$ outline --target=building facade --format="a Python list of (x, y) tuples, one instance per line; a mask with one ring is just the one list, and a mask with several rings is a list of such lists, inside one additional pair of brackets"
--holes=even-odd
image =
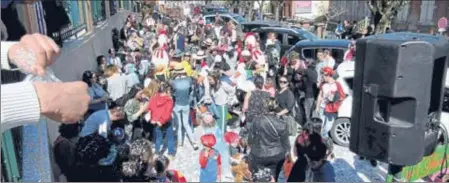
[[(126, 17), (135, 9), (135, 2), (128, 0), (111, 0), (107, 1), (103, 0), (88, 0), (84, 1), (61, 1), (65, 9), (70, 20), (70, 24), (59, 31), (53, 38), (58, 38), (62, 40), (62, 45), (61, 54), (56, 63), (51, 66), (57, 77), (63, 81), (76, 81), (81, 79), (82, 73), (86, 70), (92, 70), (96, 68), (96, 64), (95, 60), (97, 56), (107, 54), (107, 49), (112, 47), (111, 30), (114, 28), (120, 29), (123, 25)], [(2, 133), (1, 166), (1, 182), (50, 182), (65, 181), (60, 179), (60, 174), (52, 156), (52, 150), (53, 143), (58, 135), (58, 123), (43, 118), (42, 120), (35, 125), (28, 125), (7, 130)], [(46, 30), (46, 23), (43, 15), (41, 2), (36, 2), (32, 4), (15, 4), (19, 20), (24, 26), (27, 33), (34, 33), (39, 32), (45, 34)], [(14, 80), (19, 81), (18, 78), (2, 78), (2, 80)]]
[(300, 1), (284, 1), (284, 3), (283, 16), (290, 19), (313, 19), (320, 16), (324, 15), (327, 12), (329, 4), (329, 0), (316, 1), (308, 0), (302, 0)]
[[(444, 17), (449, 18), (449, 1), (429, 0), (414, 0), (407, 3), (398, 13), (396, 20), (392, 24), (392, 29), (398, 31), (403, 31), (424, 32), (429, 33), (436, 29), (436, 25), (439, 18)], [(366, 17), (370, 17), (370, 11), (365, 1), (331, 0), (330, 1), (329, 7), (345, 7), (347, 11), (336, 17), (335, 16), (335, 20), (354, 20), (358, 21), (362, 20)]]

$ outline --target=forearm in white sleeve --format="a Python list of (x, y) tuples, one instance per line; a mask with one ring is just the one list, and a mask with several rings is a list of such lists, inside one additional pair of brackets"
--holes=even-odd
[(38, 122), (40, 118), (40, 106), (39, 101), (34, 85), (30, 82), (17, 82), (19, 83), (7, 84), (2, 84), (1, 87), (1, 132), (15, 127), (24, 125), (29, 124), (34, 124)]
[(1, 69), (7, 70), (11, 70), (11, 68), (8, 57), (8, 52), (11, 46), (19, 42), (14, 42), (2, 41), (1, 44)]

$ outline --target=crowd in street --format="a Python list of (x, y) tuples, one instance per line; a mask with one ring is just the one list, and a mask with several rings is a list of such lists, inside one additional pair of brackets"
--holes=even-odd
[[(333, 158), (332, 147), (333, 143), (328, 134), (337, 115), (338, 109), (346, 94), (335, 78), (337, 65), (329, 50), (318, 50), (317, 60), (302, 60), (296, 51), (285, 57), (279, 58), (280, 46), (275, 34), (271, 32), (266, 40), (261, 40), (257, 34), (248, 33), (241, 37), (233, 24), (216, 17), (216, 22), (207, 25), (196, 10), (191, 15), (184, 17), (168, 17), (158, 13), (138, 19), (133, 14), (127, 17), (125, 26), (112, 30), (113, 48), (108, 49), (108, 55), (101, 55), (96, 58), (97, 70), (87, 70), (82, 75), (82, 80), (87, 84), (91, 99), (88, 110), (83, 121), (75, 124), (62, 124), (59, 128), (60, 135), (54, 143), (54, 153), (57, 164), (68, 181), (91, 182), (114, 181), (161, 182), (185, 182), (191, 179), (178, 170), (169, 169), (170, 162), (177, 158), (177, 149), (190, 145), (194, 151), (201, 151), (196, 163), (200, 164), (200, 182), (214, 182), (223, 181), (225, 177), (231, 177), (237, 182), (305, 182), (335, 182), (334, 169), (328, 160)], [(354, 61), (354, 46), (345, 55), (345, 61)], [(202, 132), (201, 138), (195, 139), (195, 132)], [(290, 138), (295, 140), (291, 146)]]

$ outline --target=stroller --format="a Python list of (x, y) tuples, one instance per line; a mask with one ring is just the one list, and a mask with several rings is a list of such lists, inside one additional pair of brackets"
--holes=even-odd
[(231, 129), (233, 128), (242, 127), (245, 125), (246, 121), (245, 116), (242, 110), (243, 108), (243, 103), (245, 98), (246, 92), (246, 91), (239, 89), (237, 89), (236, 95), (238, 102), (229, 108), (228, 112), (229, 112), (231, 118), (229, 119), (227, 124)]
[[(316, 118), (311, 118), (311, 120), (307, 122), (304, 126), (304, 128), (300, 135), (306, 135), (306, 136), (310, 134), (315, 133), (321, 134), (322, 128), (322, 120), (319, 118), (318, 118), (314, 117)], [(333, 140), (330, 138), (322, 138), (323, 143), (324, 142), (328, 149), (327, 157), (334, 158), (333, 149)]]

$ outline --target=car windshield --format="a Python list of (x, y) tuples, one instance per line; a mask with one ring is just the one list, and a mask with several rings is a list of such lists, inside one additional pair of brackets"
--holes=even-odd
[(205, 10), (209, 13), (228, 13), (228, 10), (224, 8), (208, 8)]
[(299, 29), (296, 29), (296, 33), (297, 31), (301, 36), (302, 37), (303, 37), (309, 40), (315, 40), (319, 38), (314, 34), (308, 31)]
[(240, 23), (246, 22), (246, 19), (239, 15), (236, 15), (232, 17)]

